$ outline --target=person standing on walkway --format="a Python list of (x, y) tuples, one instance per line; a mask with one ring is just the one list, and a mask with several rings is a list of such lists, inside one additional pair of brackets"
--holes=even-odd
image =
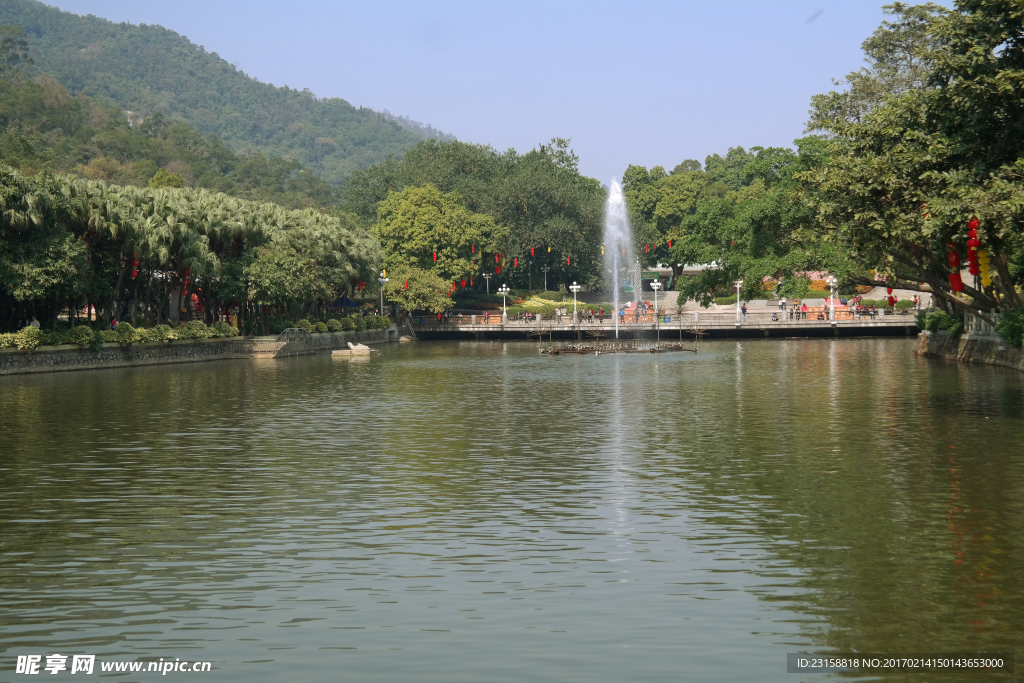
[(807, 314), (808, 308), (806, 303), (803, 303), (800, 308), (801, 314), (801, 318), (805, 320), (807, 319)]
[(603, 305), (600, 305), (598, 311), (598, 323), (602, 322), (603, 318)]

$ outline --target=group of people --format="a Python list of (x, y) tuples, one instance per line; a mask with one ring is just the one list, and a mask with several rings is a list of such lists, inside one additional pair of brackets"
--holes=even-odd
[(649, 300), (637, 302), (633, 307), (629, 308), (625, 307), (618, 312), (620, 323), (624, 323), (629, 322), (628, 317), (632, 314), (635, 323), (639, 323), (643, 317), (645, 320), (648, 313), (654, 309)]

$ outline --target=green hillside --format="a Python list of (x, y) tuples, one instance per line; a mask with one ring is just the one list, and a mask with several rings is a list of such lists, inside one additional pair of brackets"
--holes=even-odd
[(174, 119), (183, 119), (203, 134), (214, 134), (235, 152), (289, 157), (328, 182), (338, 183), (350, 172), (366, 167), (391, 155), (398, 156), (421, 140), (421, 135), (400, 125), (404, 119), (353, 106), (340, 98), (318, 99), (310, 92), (269, 85), (251, 78), (214, 53), (210, 53), (176, 33), (161, 26), (118, 24), (92, 16), (79, 16), (30, 0), (5, 0), (0, 3), (0, 24), (19, 25), (26, 31), (35, 65), (27, 68), (28, 74), (49, 73), (72, 93), (82, 92), (108, 101), (140, 119), (161, 111)]
[(271, 201), (293, 208), (326, 207), (335, 203), (340, 189), (300, 168), (298, 162), (255, 153), (239, 157), (213, 134), (203, 135), (185, 122), (175, 122), (158, 113), (132, 129), (119, 109), (82, 94), (73, 96), (50, 75), (42, 74), (30, 81), (17, 69), (0, 78), (0, 162), (33, 176), (45, 169), (123, 185), (149, 186), (162, 184), (153, 176), (163, 172), (163, 184), (216, 190), (256, 201)]

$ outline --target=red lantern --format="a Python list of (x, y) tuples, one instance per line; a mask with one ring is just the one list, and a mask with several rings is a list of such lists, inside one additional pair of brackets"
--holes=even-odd
[(530, 251), (531, 253), (531, 257), (535, 256), (535, 248), (533, 247), (532, 246)]
[(470, 286), (473, 286), (473, 279), (471, 275), (470, 282)]
[(980, 241), (975, 237), (971, 237), (967, 242), (968, 247), (971, 249), (975, 249), (980, 246)]
[(894, 290), (890, 287), (887, 288), (887, 293), (888, 295), (892, 295), (893, 291)]
[(407, 290), (409, 285), (408, 281), (406, 281), (405, 280), (403, 289)]
[(514, 267), (518, 267), (518, 257), (514, 257)]
[(131, 276), (134, 280), (137, 276), (138, 272), (137, 268), (133, 268), (132, 273), (131, 271)]
[(437, 253), (435, 250), (433, 253), (433, 260), (436, 264), (437, 260)]
[(953, 245), (949, 245), (948, 260), (949, 266), (952, 268), (957, 268), (959, 265), (959, 256), (955, 249)]
[(471, 247), (471, 254), (475, 254), (475, 244), (472, 244)]
[(952, 273), (949, 277), (950, 287), (952, 291), (957, 292), (961, 292), (963, 289), (963, 283), (961, 277), (959, 273)]
[(980, 225), (980, 223), (976, 217), (970, 220), (968, 224), (969, 229), (973, 230), (977, 230), (977, 229)]
[(887, 297), (888, 301), (889, 307), (894, 307), (895, 303), (895, 297), (891, 296)]
[(672, 239), (668, 240), (668, 246), (671, 250), (672, 247)]
[(971, 263), (969, 267), (969, 273), (973, 275), (980, 275), (980, 266), (976, 263)]
[(567, 266), (571, 266), (571, 257), (567, 257)]
[(622, 254), (624, 257), (626, 252), (624, 247), (621, 248)]
[(461, 280), (461, 285), (462, 287), (466, 287), (466, 280), (464, 279)]
[(500, 261), (500, 254), (495, 253), (495, 263), (499, 263)]
[(501, 270), (501, 266), (500, 265), (495, 267), (495, 275), (500, 274)]

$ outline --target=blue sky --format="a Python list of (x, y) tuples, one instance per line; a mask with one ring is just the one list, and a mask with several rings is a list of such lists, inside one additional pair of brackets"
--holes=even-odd
[(631, 164), (671, 168), (685, 158), (699, 158), (737, 146), (788, 146), (802, 133), (810, 96), (832, 88), (830, 81), (862, 66), (860, 44), (882, 21), (881, 2), (836, 0), (678, 2), (370, 2), (222, 0), (178, 0), (158, 3), (133, 0), (49, 0), (61, 9), (125, 22), (161, 24), (212, 50), (259, 80), (344, 98), (351, 103), (408, 116), (468, 141), (525, 151), (555, 136), (571, 138), (583, 172), (606, 183)]

